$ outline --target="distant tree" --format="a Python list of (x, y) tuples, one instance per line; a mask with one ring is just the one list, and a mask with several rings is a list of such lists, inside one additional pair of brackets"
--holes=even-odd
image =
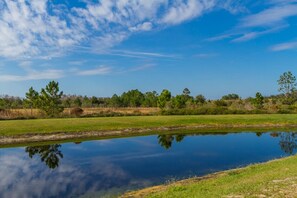
[(23, 100), (21, 98), (17, 97), (12, 97), (12, 101), (11, 106), (13, 108), (22, 108), (23, 106)]
[(156, 91), (151, 91), (153, 92), (146, 92), (144, 95), (144, 101), (142, 106), (149, 107), (157, 107), (158, 97), (158, 95)]
[(59, 90), (59, 83), (54, 81), (52, 81), (48, 83), (48, 85), (44, 88), (46, 89), (42, 89), (39, 96), (38, 104), (39, 108), (45, 112), (48, 116), (52, 117), (56, 116), (62, 112), (63, 112), (64, 108), (63, 109), (61, 98), (63, 94), (63, 92)]
[(90, 98), (86, 96), (85, 95), (82, 99), (82, 106), (85, 107), (92, 107), (92, 103)]
[(195, 98), (195, 103), (198, 104), (202, 105), (203, 104), (206, 102), (206, 99), (203, 95), (199, 94), (201, 95), (197, 95)]
[(97, 102), (98, 100), (97, 105), (100, 106), (106, 107), (108, 102), (107, 101), (111, 98), (97, 98)]
[(183, 91), (183, 95), (188, 96), (189, 96), (191, 92), (190, 91), (188, 88), (185, 88)]
[(215, 99), (214, 104), (219, 107), (224, 107), (228, 106), (227, 102), (223, 100), (216, 100)]
[(33, 108), (37, 108), (38, 106), (39, 93), (32, 88), (34, 87), (30, 87), (28, 92), (26, 93), (26, 97), (24, 101), (25, 105), (26, 106), (30, 108), (31, 110), (31, 117), (32, 115), (32, 110)]
[(98, 98), (94, 96), (91, 98), (91, 103), (92, 107), (97, 106), (98, 106), (99, 102)]
[(194, 98), (191, 96), (190, 95), (191, 92), (190, 91), (188, 88), (186, 88), (183, 90), (183, 94), (180, 96), (182, 96), (181, 99), (182, 104), (182, 108), (184, 107), (188, 107), (187, 106), (189, 107), (193, 105), (192, 104), (194, 103)]
[(288, 98), (296, 89), (296, 77), (289, 71), (284, 73), (280, 76), (280, 77), (278, 81), (279, 87), (279, 89), (278, 90), (283, 93)]
[(10, 104), (8, 100), (4, 97), (0, 98), (0, 108), (2, 109), (6, 109), (10, 108), (11, 105)]
[(178, 109), (179, 108), (185, 108), (187, 100), (188, 99), (184, 96), (186, 95), (177, 95), (173, 98), (172, 99), (173, 107)]
[(5, 108), (5, 100), (2, 98), (0, 98), (0, 110), (6, 109)]
[(64, 99), (63, 102), (62, 102), (64, 107), (69, 108), (71, 107), (71, 98), (68, 97)]
[(82, 102), (80, 98), (78, 97), (76, 97), (73, 102), (75, 107), (81, 107), (82, 106)]
[(123, 106), (122, 103), (122, 101), (120, 97), (116, 94), (115, 94), (110, 98), (109, 103), (109, 105), (112, 107), (119, 107)]
[(23, 104), (21, 99), (18, 97), (14, 97), (6, 95), (5, 96), (1, 96), (0, 99), (0, 108), (2, 109), (6, 109), (17, 108), (22, 107)]
[(127, 92), (124, 92), (121, 97), (123, 104), (126, 107), (140, 107), (142, 104), (144, 100), (144, 94), (137, 89), (133, 90), (131, 90)]
[(237, 94), (227, 94), (229, 95), (225, 95), (220, 99), (225, 100), (236, 100), (240, 99), (239, 95)]
[(264, 98), (260, 92), (257, 92), (255, 98), (252, 99), (252, 104), (258, 109), (262, 109), (264, 105)]
[(166, 102), (170, 101), (171, 97), (171, 92), (169, 90), (165, 89), (161, 92), (161, 93), (158, 98), (158, 108), (159, 106), (162, 110), (165, 106), (166, 104)]

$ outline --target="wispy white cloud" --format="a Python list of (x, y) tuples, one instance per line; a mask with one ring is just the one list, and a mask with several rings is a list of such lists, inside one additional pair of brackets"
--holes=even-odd
[(285, 19), (289, 17), (296, 16), (297, 14), (297, 5), (293, 4), (288, 4), (286, 5), (277, 5), (255, 14), (253, 14), (242, 19), (240, 25), (243, 27), (253, 27), (274, 26), (281, 23), (285, 23)]
[(275, 51), (283, 51), (292, 49), (296, 49), (297, 47), (297, 41), (293, 41), (295, 42), (290, 42), (282, 43), (275, 45), (270, 48), (270, 50)]
[(131, 69), (129, 70), (133, 72), (136, 71), (140, 71), (148, 69), (157, 66), (154, 64), (145, 64), (140, 66), (134, 67)]
[(278, 5), (292, 3), (296, 3), (297, 1), (297, 0), (270, 0), (266, 3), (273, 4), (277, 4)]
[(287, 25), (281, 25), (283, 26), (278, 26), (268, 29), (261, 31), (255, 31), (247, 32), (242, 34), (236, 38), (231, 41), (233, 42), (243, 42), (251, 40), (267, 34), (274, 33), (279, 31), (287, 27)]
[[(13, 75), (4, 73), (0, 69), (0, 82), (17, 82), (21, 81), (40, 80), (51, 80), (60, 79), (65, 77), (76, 76), (101, 76), (111, 74), (109, 75), (117, 74), (125, 72), (132, 72), (145, 70), (151, 68), (155, 66), (156, 65), (151, 63), (149, 64), (144, 64), (139, 66), (127, 68), (116, 68), (109, 66), (102, 65), (97, 67), (95, 67), (88, 69), (75, 68), (62, 70), (60, 69), (43, 69), (39, 70), (37, 69), (33, 69), (31, 66), (31, 62), (29, 66), (25, 61), (24, 63), (22, 63), (20, 67), (23, 71), (24, 74)], [(80, 65), (80, 63), (77, 64)]]
[[(61, 17), (49, 14), (48, 9), (48, 5), (51, 2), (34, 0), (30, 1), (19, 0), (15, 1), (8, 0), (4, 0), (3, 6), (0, 9), (0, 56), (15, 58), (37, 56), (44, 52), (48, 53), (55, 52), (61, 48), (69, 47), (70, 46), (81, 41), (84, 36), (81, 31), (77, 30), (75, 24), (72, 28), (68, 27), (66, 19), (61, 19)], [(54, 7), (52, 11), (54, 12), (56, 8)]]
[(71, 52), (72, 48), (76, 48), (76, 46), (88, 45), (95, 51), (108, 49), (128, 38), (133, 33), (145, 31), (150, 31), (181, 23), (199, 16), (216, 8), (226, 9), (231, 11), (231, 8), (238, 10), (238, 5), (232, 6), (233, 0), (226, 1), (218, 0), (156, 0), (152, 1), (132, 0), (102, 0), (97, 2), (91, 1), (83, 1), (85, 5), (81, 7), (69, 7), (61, 0), (58, 5), (49, 0), (33, 0), (29, 1), (23, 0), (2, 0), (0, 6), (0, 57), (3, 57), (15, 59), (36, 57), (46, 59), (62, 55), (66, 52)]
[(268, 34), (275, 33), (284, 29), (289, 26), (285, 25), (281, 25), (279, 26), (273, 27), (262, 30), (258, 30), (242, 29), (238, 29), (231, 31), (231, 32), (216, 36), (206, 39), (206, 41), (211, 42), (223, 40), (228, 39), (232, 40), (230, 41), (233, 42), (245, 42)]
[(78, 69), (63, 70), (57, 69), (50, 69), (40, 70), (34, 69), (30, 66), (26, 65), (24, 66), (20, 66), (21, 69), (23, 69), (24, 74), (20, 75), (0, 74), (0, 81), (5, 82), (16, 82), (20, 81), (41, 80), (51, 80), (60, 79), (68, 76), (81, 76), (104, 75), (112, 73), (113, 71), (112, 67), (104, 66), (100, 66), (93, 69), (82, 69), (84, 70)]
[(153, 28), (153, 24), (150, 22), (145, 22), (141, 24), (139, 24), (135, 27), (132, 27), (128, 29), (132, 32), (143, 31), (148, 31), (152, 29)]
[(247, 13), (248, 11), (248, 9), (246, 8), (244, 3), (243, 0), (239, 0), (235, 1), (231, 0), (226, 0), (221, 3), (221, 7), (222, 7), (226, 10), (233, 14), (243, 13)]
[(69, 61), (68, 64), (71, 65), (82, 65), (87, 63), (87, 61), (85, 60), (72, 60), (74, 61)]
[(225, 40), (225, 39), (229, 39), (235, 36), (237, 34), (235, 33), (227, 33), (223, 34), (215, 36), (205, 39), (205, 41), (211, 42)]
[(194, 57), (201, 58), (209, 58), (214, 57), (219, 55), (216, 53), (198, 53), (200, 54), (195, 54)]
[[(297, 16), (297, 5), (294, 0), (269, 0), (269, 1), (259, 3), (265, 8), (255, 13), (248, 14), (248, 15), (240, 19), (237, 25), (226, 33), (206, 39), (208, 41), (217, 41), (222, 40), (229, 39), (233, 42), (243, 42), (255, 39), (261, 36), (277, 32), (289, 27), (290, 26), (287, 20), (291, 17)], [(226, 9), (230, 5), (234, 4), (234, 2), (230, 2), (232, 3), (228, 3)], [(230, 8), (237, 8), (234, 5)], [(240, 4), (239, 7), (237, 10), (240, 10)], [(244, 12), (244, 7), (241, 11)]]
[(110, 67), (105, 66), (101, 66), (94, 69), (86, 70), (80, 70), (76, 72), (76, 75), (84, 76), (99, 75), (103, 75), (108, 74), (112, 72), (112, 68)]
[(177, 58), (181, 58), (181, 55), (177, 54), (171, 54), (155, 52), (145, 51), (130, 50), (120, 49), (122, 50), (116, 49), (92, 49), (92, 47), (84, 46), (77, 46), (75, 50), (76, 52), (85, 53), (91, 53), (101, 55), (120, 56), (124, 57), (143, 58), (173, 58), (173, 59)]
[(109, 53), (112, 54), (126, 56), (124, 55), (131, 56), (145, 57), (149, 57), (166, 58), (178, 58), (179, 56), (180, 55), (171, 54), (167, 54), (152, 52), (137, 51), (121, 50), (110, 50)]
[(174, 2), (172, 8), (171, 6), (161, 20), (162, 23), (169, 24), (178, 24), (182, 22), (196, 17), (202, 14), (212, 8), (216, 5), (216, 1), (214, 0), (210, 0), (206, 1), (204, 0), (200, 1), (194, 0), (190, 0), (186, 1), (176, 1)]
[(19, 81), (38, 80), (48, 80), (59, 79), (63, 77), (64, 77), (64, 71), (62, 70), (46, 69), (48, 70), (37, 71), (35, 70), (28, 72), (24, 75), (8, 75), (4, 74), (0, 75), (0, 81), (5, 82)]

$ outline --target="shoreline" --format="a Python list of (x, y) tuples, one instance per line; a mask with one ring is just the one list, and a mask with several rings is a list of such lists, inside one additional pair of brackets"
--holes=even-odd
[[(167, 184), (162, 184), (144, 188), (142, 189), (125, 192), (120, 198), (141, 197), (166, 197), (167, 193), (173, 193), (174, 197), (179, 197), (178, 193), (182, 193), (187, 190), (187, 188), (199, 187), (199, 185), (203, 185), (208, 184), (209, 188), (216, 188), (217, 185), (221, 185), (222, 178), (228, 178), (227, 180), (228, 182), (232, 181), (232, 177), (236, 180), (236, 176), (243, 175), (239, 178), (243, 181), (248, 183), (244, 183), (245, 186), (253, 184), (249, 177), (254, 177), (255, 174), (271, 174), (271, 172), (266, 169), (274, 169), (285, 168), (289, 173), (288, 169), (282, 165), (287, 163), (291, 165), (293, 161), (295, 167), (296, 156), (288, 156), (286, 157), (274, 159), (264, 162), (250, 164), (246, 166), (242, 167), (219, 171), (202, 176), (196, 176), (185, 179), (180, 180)], [(248, 191), (243, 193), (236, 194), (232, 193), (232, 186), (226, 190), (231, 192), (230, 194), (225, 192), (211, 194), (213, 193), (211, 191), (208, 195), (217, 197), (218, 195), (224, 197), (246, 197), (245, 194), (248, 197), (270, 197), (271, 193), (275, 196), (276, 195), (286, 195), (290, 194), (296, 195), (297, 191), (297, 188), (295, 188), (297, 180), (297, 174), (292, 175), (288, 174), (291, 176), (289, 178), (276, 175), (271, 176), (268, 181), (266, 177), (261, 185), (265, 186), (266, 185), (275, 185), (275, 186), (279, 192), (269, 192), (276, 190), (272, 188), (268, 190), (264, 188), (260, 188), (261, 193), (253, 196), (253, 192)], [(293, 182), (292, 188), (294, 185), (294, 189), (285, 188), (281, 185), (278, 186), (278, 182), (279, 183), (288, 181)], [(190, 196), (201, 197), (201, 194), (196, 194), (189, 190), (189, 194), (186, 195)], [(234, 180), (232, 185), (236, 185), (236, 183)], [(207, 189), (203, 189), (202, 194), (205, 190)], [(249, 175), (251, 171), (253, 173), (250, 175)], [(257, 192), (259, 189), (254, 190)], [(266, 194), (267, 192), (268, 196)]]
[(134, 128), (130, 128), (115, 130), (107, 130), (70, 132), (65, 132), (31, 133), (27, 133), (15, 135), (0, 136), (0, 146), (3, 146), (13, 144), (36, 143), (39, 143), (51, 141), (65, 141), (73, 139), (82, 139), (86, 138), (95, 139), (103, 139), (127, 137), (135, 136), (154, 135), (162, 133), (167, 134), (173, 134), (181, 130), (188, 130), (188, 132), (179, 132), (181, 133), (188, 134), (195, 133), (200, 134), (211, 132), (215, 133), (224, 132), (252, 132), (248, 130), (257, 130), (258, 133), (260, 128), (260, 132), (265, 132), (279, 130), (283, 130), (295, 128), (297, 129), (297, 124), (259, 124), (249, 125), (239, 124), (235, 125), (225, 124), (210, 125), (205, 124), (205, 125), (174, 126), (156, 127)]

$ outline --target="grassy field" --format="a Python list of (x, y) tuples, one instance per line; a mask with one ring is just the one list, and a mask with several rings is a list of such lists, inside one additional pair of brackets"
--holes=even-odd
[(166, 185), (157, 186), (126, 194), (122, 197), (166, 197), (175, 198), (185, 197), (189, 198), (220, 197), (232, 198), (251, 197), (293, 197), (297, 197), (297, 156), (296, 156), (286, 158), (272, 161), (262, 164), (252, 165), (245, 168), (226, 171), (206, 176), (202, 178), (194, 178)]
[(272, 114), (267, 115), (213, 115), (205, 116), (207, 115), (199, 116), (147, 116), (115, 117), (84, 118), (43, 119), (27, 120), (16, 120), (0, 121), (0, 136), (20, 135), (27, 134), (38, 134), (60, 132), (76, 132), (99, 131), (106, 131), (119, 130), (132, 129), (145, 129), (149, 128), (154, 129), (158, 128), (160, 130), (165, 127), (180, 127), (184, 126), (191, 127), (197, 126), (201, 128), (250, 128), (248, 127), (259, 128), (297, 127), (297, 115), (289, 114), (291, 115)]

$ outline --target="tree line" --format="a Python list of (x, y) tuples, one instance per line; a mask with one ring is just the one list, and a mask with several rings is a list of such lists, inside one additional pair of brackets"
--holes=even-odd
[(6, 96), (0, 97), (0, 111), (6, 109), (17, 109), (21, 108), (32, 109), (39, 109), (49, 117), (53, 117), (62, 113), (65, 108), (80, 108), (109, 107), (113, 108), (130, 107), (151, 107), (160, 108), (162, 114), (214, 114), (237, 113), (286, 113), (294, 112), (295, 108), (295, 102), (297, 107), (296, 77), (289, 71), (282, 74), (277, 81), (280, 94), (265, 97), (258, 91), (255, 96), (243, 99), (237, 94), (233, 93), (222, 96), (219, 100), (208, 100), (201, 94), (194, 96), (191, 95), (191, 91), (187, 88), (183, 89), (182, 93), (173, 96), (169, 90), (165, 89), (160, 93), (153, 91), (143, 93), (137, 89), (130, 90), (119, 95), (115, 94), (111, 97), (105, 97), (66, 95), (59, 88), (59, 83), (55, 81), (50, 82), (38, 92), (31, 86), (27, 92), (25, 98)]

